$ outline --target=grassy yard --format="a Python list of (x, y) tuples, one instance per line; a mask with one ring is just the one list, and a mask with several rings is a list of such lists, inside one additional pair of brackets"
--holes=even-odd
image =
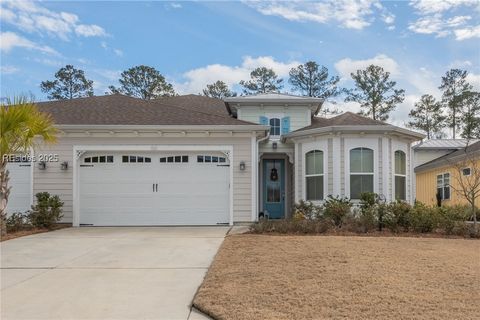
[(480, 240), (425, 238), (379, 237), (292, 236), (237, 235), (226, 238), (194, 300), (194, 306), (216, 319), (478, 319), (480, 315)]

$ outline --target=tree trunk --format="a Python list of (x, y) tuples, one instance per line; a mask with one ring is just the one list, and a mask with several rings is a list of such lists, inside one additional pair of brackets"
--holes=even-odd
[(476, 213), (475, 200), (474, 198), (472, 202), (472, 206), (473, 222), (475, 235), (478, 235), (478, 231), (477, 220)]
[(456, 139), (456, 114), (455, 107), (452, 111), (453, 119), (452, 118), (453, 122), (453, 139)]
[(1, 161), (0, 166), (0, 229), (0, 237), (4, 237), (7, 233), (6, 226), (6, 221), (7, 215), (6, 208), (10, 191), (10, 189), (8, 186), (9, 177), (9, 173), (6, 168), (7, 162), (5, 161)]

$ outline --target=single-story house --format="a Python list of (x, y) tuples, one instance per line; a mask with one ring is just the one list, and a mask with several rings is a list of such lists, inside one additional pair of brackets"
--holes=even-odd
[(35, 193), (45, 191), (58, 195), (65, 203), (63, 220), (74, 225), (112, 226), (117, 225), (214, 225), (256, 221), (262, 215), (272, 218), (282, 218), (290, 216), (294, 203), (302, 199), (320, 203), (330, 195), (358, 199), (361, 193), (370, 191), (383, 195), (388, 202), (397, 199), (413, 202), (413, 156), (410, 146), (424, 135), (348, 112), (329, 118), (318, 117), (323, 99), (273, 93), (228, 98), (224, 101), (196, 95), (179, 96), (146, 101), (118, 94), (38, 103), (39, 109), (52, 115), (60, 132), (58, 143), (36, 150), (34, 163), (10, 163), (12, 191), (8, 212), (28, 209)]
[[(442, 151), (455, 147), (454, 149), (443, 155), (423, 163), (415, 168), (416, 180), (416, 199), (421, 202), (430, 205), (437, 205), (437, 194), (443, 205), (469, 204), (462, 194), (461, 182), (465, 186), (465, 190), (472, 190), (480, 172), (480, 141), (476, 140), (471, 141), (463, 140), (443, 140), (436, 141), (430, 140), (430, 143), (426, 142), (423, 146), (414, 147), (415, 153), (420, 152), (427, 154), (429, 150), (435, 154)], [(480, 207), (480, 197), (476, 202), (476, 206)], [(432, 145), (436, 145), (439, 150), (434, 150)]]

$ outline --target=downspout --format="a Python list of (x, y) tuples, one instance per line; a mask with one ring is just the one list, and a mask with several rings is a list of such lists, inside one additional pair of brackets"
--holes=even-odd
[(255, 164), (254, 168), (255, 180), (256, 198), (255, 205), (255, 221), (258, 221), (258, 217), (259, 209), (258, 211), (259, 201), (259, 193), (260, 195), (259, 188), (259, 174), (258, 176), (259, 169), (258, 171), (259, 165), (259, 147), (260, 143), (269, 139), (270, 135), (270, 130), (264, 130), (267, 131), (267, 135), (261, 139), (257, 140), (255, 154)]

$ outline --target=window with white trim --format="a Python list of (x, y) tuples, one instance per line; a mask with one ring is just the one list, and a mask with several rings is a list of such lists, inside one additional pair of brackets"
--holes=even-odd
[(122, 155), (122, 163), (151, 163), (151, 158), (149, 157), (140, 156), (132, 155)]
[(198, 155), (197, 158), (197, 162), (200, 163), (226, 163), (226, 158), (224, 157), (213, 156), (207, 155)]
[(306, 196), (306, 200), (311, 201), (318, 201), (324, 199), (324, 156), (323, 151), (317, 150), (313, 150), (305, 154), (305, 163), (306, 167), (305, 176)]
[(374, 153), (372, 149), (360, 147), (361, 148), (355, 148), (350, 150), (350, 199), (360, 199), (362, 193), (370, 192), (374, 192)]
[(450, 198), (450, 174), (448, 173), (442, 173), (444, 174), (437, 175), (437, 194), (441, 195), (440, 196), (440, 199), (445, 200), (449, 200)]
[(398, 150), (394, 152), (395, 168), (394, 172), (395, 194), (395, 200), (406, 200), (406, 154), (402, 151)]
[(280, 136), (281, 130), (281, 120), (282, 119), (273, 117), (269, 119), (270, 131), (270, 136), (271, 136), (275, 137)]
[(189, 159), (190, 158), (186, 155), (179, 155), (177, 156), (173, 156), (161, 157), (160, 159), (160, 163), (188, 163)]
[(113, 163), (114, 161), (114, 156), (112, 155), (102, 155), (98, 156), (84, 157), (84, 163)]

